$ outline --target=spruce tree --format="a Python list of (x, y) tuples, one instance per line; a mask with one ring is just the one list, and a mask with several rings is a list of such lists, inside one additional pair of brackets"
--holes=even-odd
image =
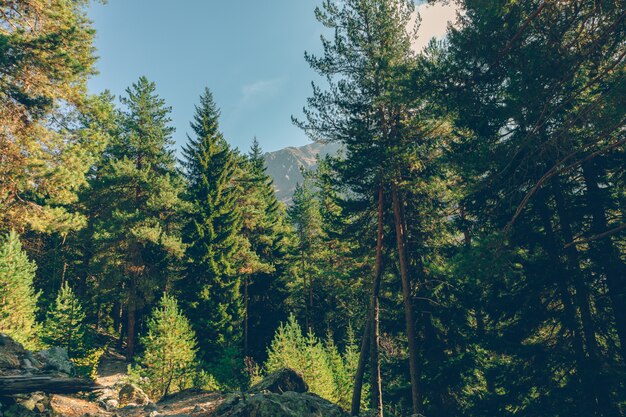
[(187, 199), (191, 206), (184, 230), (185, 243), (187, 243), (185, 277), (181, 290), (187, 315), (190, 319), (197, 334), (202, 335), (199, 342), (199, 355), (205, 362), (216, 364), (226, 348), (240, 349), (243, 318), (241, 290), (241, 275), (238, 269), (242, 245), (239, 234), (241, 230), (241, 218), (240, 209), (237, 205), (237, 188), (234, 182), (237, 168), (235, 155), (219, 131), (218, 121), (219, 111), (210, 92), (207, 88), (202, 95), (191, 126), (194, 136), (188, 136), (188, 142), (182, 151), (183, 157), (182, 162), (188, 182)]
[(2, 237), (0, 241), (0, 332), (7, 334), (28, 348), (33, 348), (37, 346), (37, 339), (38, 325), (36, 321), (37, 303), (40, 294), (35, 291), (33, 284), (36, 266), (28, 257), (22, 247), (17, 233), (13, 231), (7, 235)]
[(147, 333), (139, 339), (144, 351), (137, 361), (135, 372), (145, 378), (142, 384), (150, 397), (157, 400), (167, 395), (190, 387), (194, 381), (197, 370), (196, 356), (197, 348), (196, 337), (189, 322), (178, 306), (177, 299), (165, 294), (155, 308), (147, 322)]
[(85, 314), (80, 302), (69, 285), (66, 280), (62, 285), (56, 299), (55, 304), (49, 312), (43, 325), (43, 333), (42, 340), (46, 343), (53, 346), (59, 346), (65, 348), (70, 358), (76, 357), (84, 352), (85, 336)]

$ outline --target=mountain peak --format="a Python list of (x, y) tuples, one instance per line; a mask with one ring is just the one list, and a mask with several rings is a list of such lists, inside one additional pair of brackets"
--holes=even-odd
[(333, 143), (328, 144), (316, 143), (311, 143), (306, 145), (298, 147), (287, 147), (277, 151), (265, 153), (264, 157), (268, 173), (273, 179), (277, 198), (282, 201), (288, 204), (291, 200), (296, 184), (303, 182), (304, 178), (300, 170), (301, 166), (306, 170), (313, 170), (317, 165), (317, 157), (323, 158), (329, 154), (336, 154), (340, 147), (340, 145)]

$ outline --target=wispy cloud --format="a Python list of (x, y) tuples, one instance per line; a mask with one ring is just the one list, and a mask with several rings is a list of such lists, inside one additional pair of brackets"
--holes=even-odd
[(445, 36), (449, 24), (454, 24), (457, 20), (457, 16), (458, 8), (454, 1), (447, 4), (440, 3), (432, 4), (425, 3), (418, 6), (415, 15), (416, 20), (418, 13), (421, 20), (417, 38), (413, 43), (412, 47), (417, 52), (421, 52), (433, 37), (439, 39)]
[(275, 78), (277, 79), (265, 80), (261, 80), (241, 86), (241, 97), (239, 102), (240, 106), (252, 103), (260, 99), (261, 99), (273, 96), (279, 92), (282, 82), (282, 78)]

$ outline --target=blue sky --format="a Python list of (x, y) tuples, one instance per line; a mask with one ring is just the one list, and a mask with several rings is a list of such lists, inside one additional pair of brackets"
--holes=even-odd
[[(303, 59), (304, 51), (319, 52), (322, 47), (319, 38), (324, 28), (315, 20), (314, 9), (322, 0), (180, 0), (175, 2), (160, 0), (108, 0), (107, 4), (92, 3), (89, 14), (97, 31), (96, 42), (99, 75), (94, 76), (89, 83), (90, 91), (96, 93), (107, 89), (118, 96), (143, 74), (157, 84), (158, 93), (172, 108), (173, 126), (177, 128), (174, 137), (178, 145), (183, 144), (199, 95), (206, 86), (210, 88), (222, 112), (221, 128), (230, 144), (246, 151), (255, 135), (265, 150), (271, 151), (286, 147), (306, 144), (310, 141), (290, 120), (291, 115), (299, 115), (311, 91), (310, 82), (317, 77)], [(438, 20), (439, 13), (431, 22)]]

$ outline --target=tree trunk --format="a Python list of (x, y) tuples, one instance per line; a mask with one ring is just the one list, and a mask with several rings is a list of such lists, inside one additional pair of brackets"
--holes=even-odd
[(568, 274), (567, 269), (563, 266), (559, 255), (558, 242), (554, 232), (547, 204), (543, 195), (538, 195), (536, 201), (536, 206), (541, 220), (545, 235), (545, 239), (543, 245), (554, 269), (553, 273), (563, 306), (564, 312), (564, 321), (572, 337), (576, 363), (578, 370), (578, 382), (580, 386), (580, 393), (584, 402), (582, 413), (593, 413), (595, 406), (594, 394), (593, 393), (595, 389), (588, 375), (588, 369), (592, 369), (584, 350), (583, 331), (575, 309), (569, 285), (567, 281)]
[(351, 414), (355, 416), (359, 415), (362, 391), (362, 384), (368, 350), (370, 350), (370, 358), (372, 370), (370, 378), (372, 386), (372, 399), (373, 409), (377, 410), (377, 415), (382, 416), (382, 388), (380, 372), (379, 347), (379, 331), (378, 302), (382, 272), (383, 229), (384, 197), (383, 187), (381, 183), (378, 192), (378, 204), (377, 215), (378, 219), (375, 267), (368, 316), (363, 337), (352, 397), (351, 410)]
[(366, 321), (361, 344), (359, 359), (355, 376), (354, 377), (354, 383), (351, 404), (351, 416), (358, 416), (360, 412), (363, 379), (365, 371), (365, 366), (367, 361), (371, 335), (371, 315), (368, 311), (368, 316)]
[[(568, 264), (568, 270), (572, 274), (574, 281), (574, 288), (576, 292), (576, 302), (580, 311), (581, 318), (584, 335), (585, 347), (591, 363), (591, 367), (588, 371), (592, 390), (597, 401), (597, 407), (599, 415), (608, 416), (613, 415), (610, 410), (614, 408), (606, 390), (598, 387), (603, 386), (602, 381), (598, 380), (598, 376), (597, 372), (601, 369), (598, 356), (598, 346), (596, 338), (595, 328), (591, 312), (589, 292), (580, 268), (580, 263), (578, 249), (573, 245), (565, 248), (565, 253)], [(572, 242), (574, 238), (571, 226), (571, 220), (567, 211), (565, 202), (558, 176), (553, 178), (553, 191), (555, 199), (557, 215), (563, 238), (565, 242)]]
[(44, 392), (50, 394), (71, 394), (81, 392), (92, 391), (104, 388), (90, 380), (84, 379), (60, 377), (61, 376), (37, 375), (16, 375), (14, 376), (0, 376), (0, 396), (4, 396), (20, 394), (26, 394), (34, 392)]
[(131, 280), (131, 285), (127, 309), (127, 359), (131, 360), (134, 354), (135, 348), (136, 326), (136, 300), (137, 284), (136, 279), (134, 276)]
[(403, 223), (404, 221), (401, 214), (401, 202), (398, 194), (397, 187), (394, 183), (392, 186), (392, 201), (396, 234), (397, 246), (402, 284), (403, 297), (409, 352), (409, 367), (411, 382), (412, 405), (414, 414), (421, 415), (421, 397), (419, 391), (418, 367), (417, 362), (416, 335), (412, 302), (411, 284), (408, 274), (408, 269), (405, 248), (405, 239)]
[[(587, 352), (593, 359), (597, 354), (597, 344), (593, 322), (590, 309), (589, 293), (580, 268), (579, 255), (577, 249), (573, 246), (569, 246), (565, 251), (569, 273), (572, 274), (574, 286), (576, 293), (576, 301), (580, 310), (585, 338), (585, 344)], [(562, 235), (565, 242), (571, 242), (573, 239), (573, 233), (571, 227), (571, 220), (567, 211), (566, 206), (559, 179), (556, 176), (553, 182), (553, 191), (555, 199), (557, 215)]]
[(247, 274), (244, 279), (244, 358), (248, 356), (248, 347), (249, 343), (248, 339), (249, 329), (249, 295), (248, 291), (249, 281), (249, 277)]
[[(592, 249), (591, 254), (594, 261), (605, 274), (609, 297), (612, 303), (616, 329), (620, 342), (622, 360), (626, 362), (626, 265), (621, 261), (619, 253), (609, 236), (590, 243)], [(583, 174), (587, 192), (586, 191), (588, 209), (592, 216), (591, 230), (593, 234), (605, 233), (608, 229), (608, 224), (603, 196), (598, 183), (599, 174), (592, 160), (583, 166)]]
[(383, 417), (382, 383), (381, 376), (379, 349), (380, 345), (379, 314), (379, 296), (382, 274), (383, 239), (384, 237), (383, 226), (384, 196), (383, 187), (381, 183), (378, 193), (378, 216), (375, 274), (373, 284), (372, 294), (370, 302), (371, 313), (370, 362), (371, 405), (371, 407), (377, 417)]

